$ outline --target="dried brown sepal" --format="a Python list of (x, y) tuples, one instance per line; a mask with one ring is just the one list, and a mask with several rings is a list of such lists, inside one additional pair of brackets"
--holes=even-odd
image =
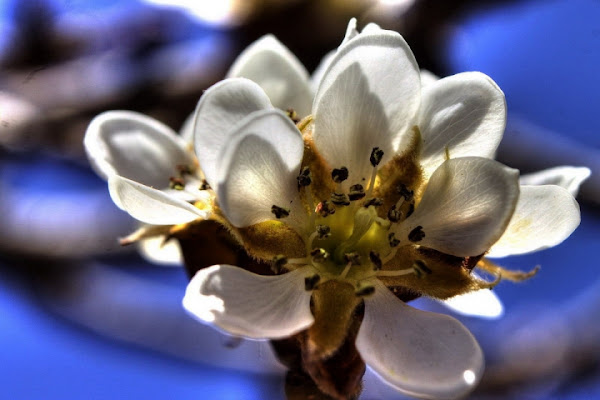
[(200, 220), (186, 225), (186, 229), (173, 232), (171, 236), (179, 241), (187, 274), (191, 278), (201, 269), (218, 264), (225, 264), (236, 265), (253, 272), (264, 275), (273, 274), (269, 263), (261, 263), (252, 259), (237, 242), (228, 229), (216, 221), (210, 220)]
[[(420, 198), (423, 181), (422, 171), (419, 160), (421, 137), (419, 129), (415, 126), (412, 131), (413, 135), (407, 149), (401, 154), (397, 155), (380, 169), (378, 173), (378, 184), (375, 188), (374, 195), (383, 199), (383, 205), (378, 210), (381, 218), (387, 218), (387, 213), (398, 201), (402, 196), (397, 189), (401, 184), (413, 191), (415, 198)], [(402, 211), (403, 215), (407, 215), (410, 207), (410, 202), (406, 201), (398, 211)]]
[(470, 257), (466, 258), (452, 256), (428, 248), (412, 246), (400, 247), (394, 259), (384, 266), (382, 270), (398, 270), (412, 268), (414, 260), (422, 260), (432, 273), (420, 277), (415, 274), (411, 274), (394, 277), (380, 277), (387, 287), (410, 287), (413, 292), (439, 299), (445, 299), (482, 288), (489, 287), (489, 284), (474, 277), (471, 273), (473, 262), (481, 258), (481, 256)]
[[(318, 201), (329, 199), (329, 198), (335, 187), (332, 179), (331, 178), (331, 168), (318, 152), (312, 138), (312, 132), (314, 125), (311, 121), (303, 127), (302, 131), (304, 142), (304, 155), (302, 163), (302, 167), (309, 167), (313, 178), (310, 188), (313, 198)], [(304, 193), (301, 190), (300, 195), (304, 197)]]
[(304, 257), (306, 250), (305, 245), (301, 237), (291, 228), (286, 224), (279, 221), (272, 220), (263, 222), (244, 228), (233, 228), (234, 233), (239, 237), (249, 255), (258, 260), (269, 261), (279, 254), (285, 254), (287, 258)]
[(285, 382), (285, 394), (287, 400), (333, 400), (334, 398), (320, 391), (318, 387), (309, 375), (300, 370), (291, 370), (286, 373)]
[[(160, 236), (167, 236), (171, 230), (172, 226), (166, 225), (167, 226), (161, 225), (160, 226), (154, 225), (147, 225), (141, 227), (127, 236), (119, 240), (120, 245), (124, 246), (132, 244), (140, 240)], [(168, 240), (165, 238), (165, 242)]]
[(494, 263), (488, 259), (482, 258), (477, 262), (477, 267), (499, 278), (499, 280), (508, 280), (514, 282), (521, 282), (535, 276), (541, 267), (537, 266), (528, 272), (522, 271), (514, 271), (508, 270)]
[(302, 352), (302, 363), (303, 369), (310, 376), (322, 393), (338, 400), (357, 399), (362, 389), (362, 380), (366, 367), (355, 346), (355, 341), (365, 308), (358, 306), (354, 313), (346, 336), (336, 352), (325, 358), (317, 358), (310, 350), (310, 343), (307, 330), (300, 341)]
[(315, 320), (314, 324), (307, 330), (307, 351), (311, 358), (323, 359), (332, 355), (342, 344), (350, 327), (356, 306), (360, 303), (361, 299), (356, 297), (354, 287), (346, 283), (332, 280), (319, 285), (318, 289), (313, 292), (311, 307)]

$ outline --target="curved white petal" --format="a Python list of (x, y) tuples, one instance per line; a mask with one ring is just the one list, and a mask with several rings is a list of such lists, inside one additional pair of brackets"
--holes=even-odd
[(134, 218), (145, 223), (155, 225), (174, 225), (189, 222), (199, 218), (207, 219), (209, 213), (201, 210), (184, 201), (169, 195), (161, 191), (117, 175), (114, 175), (109, 178), (109, 189), (111, 197), (117, 206), (128, 213)]
[(447, 150), (452, 158), (471, 156), (494, 158), (495, 152), (502, 138), (506, 124), (506, 104), (503, 92), (489, 77), (479, 72), (466, 72), (440, 79), (423, 88), (419, 118), (422, 141), (421, 163), (426, 177), (431, 175), (444, 160)]
[(186, 119), (182, 125), (179, 131), (180, 137), (189, 145), (193, 146), (194, 140), (194, 132), (195, 116), (195, 112), (192, 112)]
[(566, 189), (575, 197), (577, 196), (580, 186), (591, 174), (590, 168), (585, 167), (560, 166), (521, 176), (520, 181), (521, 185), (557, 185)]
[(448, 316), (414, 309), (400, 301), (382, 284), (377, 282), (374, 295), (365, 299), (365, 313), (356, 341), (356, 347), (364, 360), (383, 380), (405, 393), (422, 398), (457, 398), (465, 395), (475, 387), (483, 372), (484, 365), (483, 354), (476, 340), (466, 328), (457, 320)]
[(148, 261), (155, 264), (170, 266), (183, 266), (183, 259), (179, 245), (176, 240), (169, 240), (165, 242), (165, 236), (154, 236), (156, 237), (145, 238), (137, 242), (138, 252)]
[(337, 52), (334, 50), (327, 53), (321, 60), (319, 64), (311, 76), (311, 85), (313, 92), (316, 92), (323, 77), (326, 71), (334, 57)]
[(300, 133), (290, 119), (281, 110), (268, 110), (255, 113), (232, 135), (232, 139), (225, 147), (220, 157), (220, 163), (217, 196), (221, 208), (228, 219), (234, 226), (243, 227), (255, 224), (263, 221), (276, 219), (271, 209), (273, 205), (290, 210), (290, 215), (284, 219), (286, 223), (299, 224), (307, 218), (298, 196), (297, 181), (304, 150), (304, 143)]
[(260, 85), (267, 94), (274, 106), (284, 110), (292, 108), (302, 117), (309, 115), (313, 96), (309, 81), (309, 77), (305, 68), (289, 50), (272, 35), (266, 35), (247, 47), (236, 60), (228, 73), (228, 77), (242, 77), (250, 79)]
[(465, 157), (445, 161), (432, 175), (421, 200), (413, 214), (401, 224), (397, 237), (405, 241), (420, 227), (425, 236), (420, 240), (412, 242), (435, 249), (444, 253), (461, 257), (478, 255), (487, 251), (502, 235), (515, 209), (519, 194), (518, 171), (507, 167), (493, 160), (476, 157)]
[(405, 145), (408, 138), (407, 132), (416, 122), (415, 118), (419, 107), (420, 89), (419, 71), (412, 52), (402, 37), (394, 32), (381, 30), (375, 33), (362, 33), (346, 43), (339, 48), (322, 80), (313, 103), (314, 121), (315, 126), (313, 135), (316, 146), (332, 168), (347, 167), (350, 173), (350, 177), (346, 184), (364, 183), (363, 178), (368, 179), (371, 173), (370, 155), (373, 148), (378, 147), (384, 151), (383, 164)]
[(558, 245), (571, 235), (580, 223), (580, 210), (577, 202), (567, 189), (553, 185), (545, 185), (541, 186), (521, 186), (519, 199), (515, 211), (505, 232), (491, 248), (487, 257), (497, 257), (529, 253)]
[(311, 292), (305, 290), (306, 269), (299, 269), (282, 275), (272, 276), (261, 276), (230, 265), (216, 265), (198, 271), (187, 287), (183, 303), (184, 308), (202, 322), (216, 326), (230, 334), (255, 339), (272, 339), (288, 337), (312, 325), (314, 320), (310, 310)]
[(207, 89), (197, 105), (194, 129), (194, 143), (197, 156), (202, 169), (209, 184), (214, 188), (217, 183), (217, 169), (218, 159), (224, 144), (228, 143), (236, 127), (253, 112), (272, 108), (269, 98), (257, 84), (247, 79), (241, 78), (234, 78), (222, 81)]
[(495, 319), (501, 317), (504, 313), (504, 308), (502, 303), (493, 291), (489, 289), (481, 289), (447, 299), (441, 302), (444, 305), (451, 310), (461, 315), (485, 318), (490, 319)]
[(429, 71), (424, 69), (420, 70), (421, 83), (422, 87), (428, 86), (429, 85), (439, 80), (440, 78), (436, 75)]
[(167, 187), (169, 183), (169, 178), (177, 174), (177, 165), (193, 165), (193, 155), (185, 149), (185, 141), (167, 126), (152, 118), (132, 111), (109, 111), (98, 115), (91, 122), (87, 129), (84, 140), (84, 145), (91, 164), (97, 173), (105, 179), (112, 175), (117, 174), (149, 186), (162, 187)]

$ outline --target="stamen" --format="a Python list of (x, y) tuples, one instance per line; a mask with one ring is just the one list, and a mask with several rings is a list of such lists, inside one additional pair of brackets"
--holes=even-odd
[(184, 177), (186, 175), (191, 175), (193, 172), (192, 168), (188, 165), (182, 164), (181, 165), (177, 165), (176, 168), (178, 172), (180, 177)]
[(389, 246), (393, 248), (396, 247), (400, 244), (400, 240), (395, 237), (395, 233), (394, 232), (390, 232), (388, 235)]
[(414, 198), (414, 191), (409, 189), (407, 186), (402, 183), (398, 185), (397, 190), (398, 194), (400, 194), (407, 202), (411, 202)]
[(373, 206), (377, 207), (382, 205), (383, 203), (383, 199), (381, 198), (371, 198), (364, 203), (364, 207), (367, 208), (371, 206)]
[(348, 196), (346, 194), (342, 193), (338, 193), (334, 192), (331, 196), (331, 201), (334, 205), (339, 206), (346, 206), (350, 205), (350, 201)]
[(333, 169), (332, 174), (332, 178), (334, 182), (339, 184), (348, 179), (349, 173), (348, 169), (346, 167), (342, 167), (338, 169)]
[(370, 179), (369, 185), (366, 196), (370, 196), (372, 193), (374, 188), (378, 167), (378, 166), (381, 161), (383, 157), (384, 153), (379, 147), (373, 147), (370, 157), (370, 161), (373, 168)]
[(415, 209), (414, 203), (410, 203), (409, 206), (409, 208), (406, 215), (406, 218), (410, 217), (413, 213)]
[(179, 190), (184, 190), (185, 186), (185, 182), (182, 178), (174, 177), (170, 177), (169, 180), (169, 187), (170, 189)]
[(319, 203), (316, 208), (315, 211), (318, 215), (324, 218), (330, 215), (335, 213), (335, 207), (331, 205), (329, 201), (326, 200)]
[(364, 188), (361, 184), (355, 184), (350, 187), (348, 196), (350, 201), (354, 201), (359, 200), (365, 197), (365, 193)]
[(297, 178), (298, 186), (300, 187), (304, 187), (309, 186), (312, 182), (312, 176), (309, 167), (304, 167), (301, 171)]
[(286, 111), (286, 115), (296, 124), (301, 121), (298, 115), (294, 109), (293, 108), (289, 108)]
[(273, 258), (271, 266), (271, 270), (276, 274), (280, 274), (283, 268), (288, 262), (287, 258), (282, 255), (278, 255)]
[(209, 184), (206, 180), (207, 179), (203, 179), (199, 188), (199, 190), (207, 190), (211, 189), (210, 185)]
[(320, 275), (316, 274), (313, 275), (308, 277), (305, 277), (305, 290), (308, 291), (314, 290), (320, 280)]
[(389, 270), (377, 271), (374, 276), (381, 277), (393, 277), (407, 275), (415, 273), (415, 269), (413, 268), (407, 268), (409, 269), (397, 270), (392, 270), (394, 271)]
[(330, 236), (331, 234), (331, 230), (329, 226), (325, 225), (317, 225), (317, 234), (319, 239), (324, 239)]
[(275, 216), (277, 219), (281, 219), (289, 216), (290, 212), (290, 210), (274, 205), (272, 205), (271, 211)]
[(357, 252), (350, 252), (352, 253), (348, 253), (344, 254), (344, 259), (349, 263), (352, 265), (361, 265), (361, 261), (360, 256)]
[(373, 167), (377, 167), (381, 161), (383, 157), (384, 153), (379, 147), (374, 147), (372, 150), (370, 157), (370, 162)]
[[(387, 216), (390, 221), (394, 223), (399, 222), (402, 217), (403, 213), (399, 210), (397, 209), (397, 205), (393, 205), (388, 212)], [(404, 200), (403, 197), (402, 200)]]
[(310, 216), (310, 227), (314, 227), (316, 217), (313, 200), (312, 193), (309, 187), (312, 182), (312, 176), (309, 167), (304, 167), (297, 178), (299, 188), (304, 186), (305, 190), (306, 200), (311, 211)]
[(415, 228), (409, 233), (408, 238), (411, 242), (418, 242), (422, 240), (425, 236), (425, 232), (423, 231), (423, 227), (419, 225)]
[(383, 265), (382, 261), (379, 255), (379, 253), (372, 251), (369, 254), (369, 258), (374, 267), (373, 269), (374, 271), (378, 271), (382, 269), (382, 265)]
[(325, 260), (329, 258), (329, 254), (325, 249), (321, 248), (314, 248), (310, 253), (311, 256), (314, 262), (321, 263), (325, 261)]

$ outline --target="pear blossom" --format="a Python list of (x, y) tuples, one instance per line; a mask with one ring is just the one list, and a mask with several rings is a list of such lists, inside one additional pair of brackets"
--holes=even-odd
[[(467, 72), (422, 84), (421, 73), (409, 47), (400, 35), (369, 23), (360, 33), (352, 20), (340, 48), (326, 57), (312, 82), (299, 63), (273, 37), (265, 37), (245, 51), (232, 68), (229, 78), (210, 87), (198, 102), (193, 122), (194, 159), (187, 145), (164, 126), (137, 114), (103, 114), (93, 121), (86, 135), (86, 147), (96, 170), (108, 179), (113, 201), (133, 217), (152, 226), (184, 224), (201, 218), (220, 222), (254, 260), (272, 265), (273, 275), (261, 275), (245, 270), (243, 265), (215, 265), (198, 271), (186, 289), (183, 305), (196, 318), (230, 334), (253, 339), (283, 339), (306, 331), (308, 343), (303, 356), (326, 359), (339, 350), (358, 314), (362, 318), (354, 343), (365, 363), (388, 384), (406, 394), (427, 398), (453, 398), (466, 395), (480, 380), (484, 366), (483, 354), (473, 335), (455, 318), (414, 309), (404, 302), (423, 295), (442, 300), (486, 292), (501, 279), (521, 280), (531, 274), (506, 271), (483, 256), (517, 254), (553, 246), (565, 240), (579, 223), (579, 208), (572, 194), (586, 173), (582, 170), (532, 178), (537, 183), (556, 179), (569, 189), (554, 185), (519, 185), (519, 172), (492, 160), (505, 128), (506, 108), (503, 92), (483, 73)], [(267, 60), (284, 72), (277, 76), (266, 73), (259, 60)], [(472, 272), (476, 268), (492, 273), (498, 280), (489, 283)], [(307, 371), (324, 392), (317, 373)], [(185, 174), (177, 176), (177, 165), (186, 165)], [(174, 176), (180, 180), (177, 188), (168, 187)], [(157, 173), (145, 175), (146, 168)]]

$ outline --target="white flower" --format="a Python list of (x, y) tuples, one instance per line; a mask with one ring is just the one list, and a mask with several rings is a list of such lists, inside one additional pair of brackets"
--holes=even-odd
[[(408, 394), (430, 398), (451, 398), (465, 395), (479, 382), (483, 369), (483, 355), (475, 339), (461, 323), (450, 317), (414, 309), (400, 300), (422, 295), (444, 299), (494, 286), (470, 274), (475, 266), (517, 279), (523, 276), (499, 269), (482, 258), (486, 252), (521, 253), (556, 245), (567, 237), (579, 222), (579, 208), (569, 192), (556, 186), (524, 187), (520, 194), (518, 172), (492, 160), (505, 128), (506, 108), (503, 93), (488, 76), (475, 72), (461, 73), (423, 86), (413, 53), (400, 35), (370, 24), (359, 34), (352, 20), (342, 45), (324, 61), (315, 79), (319, 82), (311, 107), (306, 102), (312, 98), (308, 76), (271, 36), (248, 48), (231, 70), (232, 77), (207, 89), (197, 106), (194, 127), (194, 148), (210, 191), (184, 190), (204, 198), (182, 199), (178, 192), (160, 190), (172, 175), (175, 160), (188, 160), (184, 145), (176, 146), (162, 134), (143, 149), (152, 148), (160, 141), (174, 149), (163, 174), (153, 182), (139, 171), (165, 159), (163, 155), (150, 162), (132, 149), (129, 133), (116, 140), (94, 139), (113, 118), (98, 117), (88, 131), (95, 168), (108, 177), (114, 202), (134, 217), (153, 225), (186, 223), (196, 218), (211, 218), (226, 226), (248, 253), (260, 262), (274, 262), (276, 275), (257, 275), (234, 265), (217, 265), (200, 270), (189, 284), (182, 304), (194, 316), (231, 334), (256, 339), (285, 338), (307, 330), (303, 357), (327, 358), (340, 348), (362, 303), (365, 309), (355, 343), (362, 359), (389, 384)], [(258, 60), (263, 59), (286, 71), (279, 76), (265, 73)], [(136, 114), (116, 121), (136, 121), (134, 127), (155, 125)], [(295, 126), (292, 113), (280, 111), (292, 108), (305, 118)]]

